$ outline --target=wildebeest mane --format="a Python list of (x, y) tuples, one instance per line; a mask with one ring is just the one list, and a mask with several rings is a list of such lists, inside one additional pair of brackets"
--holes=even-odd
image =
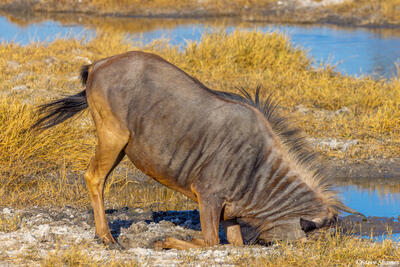
[(274, 133), (277, 135), (300, 166), (303, 166), (311, 175), (309, 182), (315, 186), (319, 193), (323, 193), (322, 197), (332, 206), (339, 210), (366, 217), (364, 215), (346, 206), (339, 200), (335, 198), (336, 194), (335, 190), (332, 189), (330, 180), (322, 174), (324, 169), (321, 165), (318, 165), (317, 154), (311, 150), (311, 148), (302, 131), (298, 128), (289, 125), (288, 118), (279, 114), (277, 111), (278, 104), (273, 100), (271, 95), (265, 98), (261, 99), (260, 94), (261, 86), (258, 86), (255, 91), (254, 98), (251, 95), (245, 88), (239, 88), (240, 94), (213, 90), (206, 87), (205, 88), (216, 95), (223, 98), (244, 103), (249, 105), (259, 110), (265, 117), (269, 123)]
[(240, 102), (245, 103), (259, 110), (263, 114), (270, 124), (272, 129), (277, 136), (279, 136), (282, 142), (287, 148), (290, 154), (294, 156), (298, 163), (304, 166), (309, 170), (313, 172), (315, 176), (320, 176), (321, 171), (320, 167), (315, 165), (317, 154), (311, 150), (309, 145), (300, 129), (290, 126), (289, 127), (288, 118), (279, 114), (277, 111), (278, 104), (273, 99), (271, 95), (265, 98), (260, 97), (261, 86), (258, 86), (255, 91), (254, 98), (245, 88), (238, 88), (241, 94), (219, 91), (209, 89), (213, 93), (221, 97)]

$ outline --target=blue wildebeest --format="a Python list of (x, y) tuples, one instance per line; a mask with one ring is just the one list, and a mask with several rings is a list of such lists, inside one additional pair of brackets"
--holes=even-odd
[(261, 102), (258, 89), (253, 98), (244, 90), (239, 94), (211, 90), (177, 67), (156, 55), (135, 51), (103, 59), (82, 68), (81, 77), (86, 89), (79, 93), (41, 106), (42, 116), (33, 127), (45, 129), (58, 124), (89, 107), (97, 132), (98, 142), (96, 152), (84, 176), (89, 190), (95, 218), (96, 234), (108, 245), (116, 243), (108, 227), (103, 204), (103, 189), (106, 178), (126, 154), (137, 168), (160, 183), (185, 195), (198, 203), (203, 239), (194, 239), (187, 241), (170, 238), (155, 243), (157, 247), (172, 248), (186, 248), (219, 245), (218, 228), (221, 221), (230, 243), (236, 245), (245, 243), (266, 242), (303, 238), (308, 232), (334, 224), (340, 210), (357, 213), (336, 199), (335, 194), (317, 173), (313, 165), (312, 153), (305, 149), (304, 139), (298, 131), (290, 129), (284, 119), (275, 114), (275, 105), (268, 99)]

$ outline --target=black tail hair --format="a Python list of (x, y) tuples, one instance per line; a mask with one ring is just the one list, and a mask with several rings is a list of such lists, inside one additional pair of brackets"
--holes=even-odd
[(63, 122), (88, 107), (86, 96), (86, 92), (85, 90), (75, 95), (70, 96), (48, 103), (39, 106), (38, 112), (41, 114), (44, 114), (44, 116), (38, 119), (32, 126), (32, 128), (45, 130)]
[(85, 65), (83, 66), (82, 66), (80, 74), (81, 80), (83, 85), (86, 85), (89, 73), (89, 69), (91, 65)]
[[(41, 105), (38, 109), (39, 114), (43, 114), (44, 116), (40, 118), (33, 124), (31, 128), (44, 130), (52, 127), (63, 122), (88, 107), (86, 96), (86, 91), (84, 90), (80, 92), (80, 93), (60, 99), (56, 100), (52, 102)], [(86, 85), (91, 65), (86, 65), (81, 67), (80, 77), (83, 85)]]

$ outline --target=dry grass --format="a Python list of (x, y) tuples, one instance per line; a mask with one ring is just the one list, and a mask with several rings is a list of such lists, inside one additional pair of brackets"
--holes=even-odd
[[(44, 1), (34, 3), (28, 2), (31, 9), (37, 11), (74, 11), (90, 13), (105, 14), (135, 14), (141, 16), (146, 15), (169, 14), (169, 15), (182, 13), (201, 13), (205, 14), (209, 13), (216, 14), (228, 14), (237, 13), (245, 7), (262, 7), (271, 3), (277, 2), (277, 0), (235, 0), (231, 1), (225, 0), (208, 0), (204, 1), (186, 0), (154, 0), (150, 1), (132, 0), (83, 0), (78, 2), (76, 1), (64, 0), (60, 1), (48, 0), (42, 0)], [(6, 4), (15, 3), (15, 0), (4, 0), (2, 4)]]
[(307, 1), (307, 5), (301, 5), (302, 1), (298, 1), (298, 5), (293, 9), (293, 1), (263, 0), (206, 0), (202, 1), (190, 0), (154, 0), (150, 1), (130, 0), (84, 0), (78, 1), (64, 0), (60, 1), (50, 0), (35, 1), (3, 0), (0, 4), (0, 8), (7, 9), (10, 5), (17, 9), (46, 13), (84, 13), (89, 14), (146, 17), (193, 17), (216, 16), (242, 16), (249, 20), (308, 23), (325, 22), (344, 24), (367, 25), (400, 24), (400, 0), (346, 0), (338, 4), (330, 4), (330, 1), (315, 0)]
[(4, 233), (12, 232), (17, 230), (21, 227), (22, 221), (22, 220), (19, 214), (7, 215), (4, 214), (0, 215), (0, 232), (6, 232)]
[(323, 238), (316, 241), (304, 243), (302, 242), (294, 243), (280, 243), (272, 256), (266, 256), (250, 259), (238, 259), (238, 266), (354, 266), (359, 265), (368, 266), (372, 265), (375, 266), (387, 262), (397, 262), (399, 265), (400, 254), (400, 250), (397, 243), (388, 238), (382, 242), (373, 242), (344, 235), (340, 234), (336, 236)]
[[(159, 54), (199, 79), (211, 88), (229, 91), (237, 91), (236, 87), (254, 88), (260, 83), (265, 89), (264, 94), (272, 94), (280, 103), (280, 111), (293, 117), (294, 121), (303, 128), (308, 136), (319, 138), (324, 137), (359, 140), (359, 144), (345, 151), (327, 148), (318, 148), (328, 157), (360, 159), (395, 157), (400, 157), (399, 121), (400, 83), (398, 77), (388, 81), (381, 80), (377, 81), (367, 77), (358, 79), (338, 74), (329, 66), (318, 69), (311, 67), (311, 61), (302, 50), (292, 47), (285, 36), (274, 33), (267, 33), (237, 31), (229, 35), (219, 32), (205, 35), (200, 43), (190, 43), (183, 51), (164, 42), (157, 42), (141, 49)], [(89, 114), (85, 113), (75, 121), (65, 123), (42, 133), (31, 131), (29, 127), (35, 119), (35, 106), (65, 94), (71, 94), (81, 90), (78, 74), (81, 65), (101, 58), (137, 48), (128, 43), (119, 35), (103, 34), (88, 42), (77, 40), (58, 40), (51, 43), (35, 43), (25, 46), (4, 43), (0, 45), (0, 80), (1, 84), (0, 117), (0, 206), (53, 205), (75, 204), (79, 206), (88, 205), (88, 199), (82, 175), (94, 150), (96, 142), (95, 134)], [(141, 186), (129, 178), (139, 175), (126, 161), (111, 179), (105, 192), (110, 205), (149, 205), (160, 208), (186, 208), (192, 204), (179, 194), (152, 183)], [(337, 115), (335, 111), (347, 106), (350, 112)], [(308, 112), (296, 112), (298, 105), (308, 108)]]
[(135, 261), (131, 260), (126, 260), (116, 259), (115, 256), (107, 257), (99, 257), (99, 255), (93, 256), (93, 249), (91, 244), (77, 244), (73, 245), (67, 244), (63, 244), (63, 242), (60, 242), (55, 250), (49, 253), (45, 258), (37, 259), (42, 267), (63, 266), (102, 266), (117, 267), (130, 266), (134, 267), (139, 266)]
[(385, 23), (398, 24), (400, 21), (400, 0), (358, 0), (356, 1), (347, 1), (342, 4), (334, 5), (329, 8), (335, 11), (340, 14), (347, 16), (357, 16), (369, 18), (369, 23), (376, 24)]
[[(281, 242), (277, 244), (265, 254), (256, 256), (249, 250), (233, 250), (227, 258), (218, 259), (221, 261), (214, 261), (213, 257), (199, 259), (198, 255), (203, 250), (193, 250), (189, 253), (181, 254), (177, 253), (175, 264), (182, 266), (191, 266), (201, 263), (200, 266), (204, 266), (217, 265), (221, 264), (222, 259), (224, 263), (236, 266), (348, 266), (375, 266), (380, 264), (387, 265), (391, 262), (393, 267), (395, 263), (399, 264), (400, 254), (400, 250), (397, 243), (392, 240), (387, 239), (382, 242), (374, 242), (349, 236), (343, 235), (339, 233), (335, 236), (324, 237), (314, 241), (305, 242)], [(93, 245), (84, 244), (76, 245), (68, 245), (61, 242), (56, 249), (48, 253), (48, 255), (40, 257), (34, 251), (30, 254), (21, 255), (20, 262), (27, 261), (39, 262), (43, 266), (152, 266), (152, 261), (138, 263), (133, 260), (126, 260), (127, 256), (121, 257), (118, 252), (112, 253), (105, 257), (103, 253), (95, 252), (98, 248), (93, 249)]]

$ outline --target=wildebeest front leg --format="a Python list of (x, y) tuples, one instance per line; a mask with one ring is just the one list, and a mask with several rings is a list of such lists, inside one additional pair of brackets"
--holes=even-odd
[(219, 244), (219, 228), (220, 216), (222, 208), (222, 202), (214, 197), (204, 197), (198, 196), (199, 210), (200, 214), (201, 230), (203, 239), (194, 238), (190, 241), (186, 241), (177, 239), (176, 238), (166, 237), (165, 241), (158, 241), (154, 243), (154, 248), (169, 248), (182, 249), (197, 248), (214, 246)]
[(231, 220), (226, 220), (222, 221), (222, 224), (229, 243), (233, 245), (238, 246), (243, 245), (243, 240), (240, 228), (240, 225), (235, 221), (237, 220), (233, 219)]

